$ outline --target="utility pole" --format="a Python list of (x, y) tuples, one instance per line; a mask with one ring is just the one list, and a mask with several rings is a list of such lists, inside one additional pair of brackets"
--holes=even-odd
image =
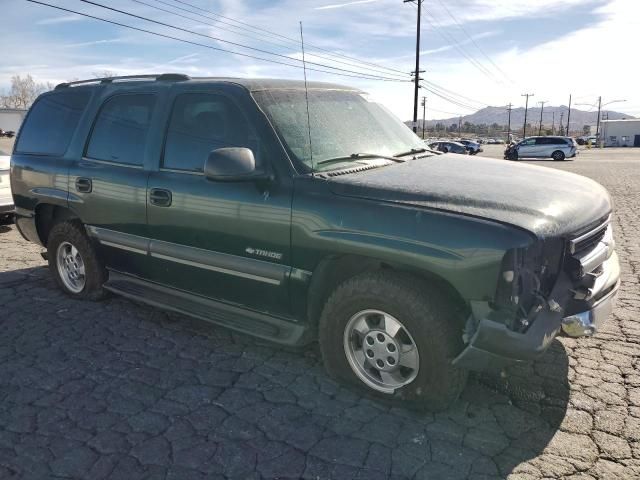
[(417, 3), (417, 22), (416, 45), (416, 61), (414, 77), (415, 84), (414, 93), (414, 111), (413, 120), (414, 124), (413, 129), (414, 133), (417, 133), (418, 104), (418, 94), (420, 75), (420, 45), (421, 23), (421, 8), (424, 0), (403, 0), (403, 3), (413, 2)]
[(599, 140), (600, 123), (601, 115), (602, 97), (600, 96), (598, 100), (598, 112), (597, 119), (596, 138), (598, 142)]
[(563, 124), (564, 112), (561, 112), (561, 114), (559, 126), (560, 131), (559, 134), (562, 135), (563, 135)]
[(528, 105), (529, 97), (534, 96), (534, 94), (530, 93), (525, 93), (527, 94), (523, 94), (520, 96), (526, 97), (525, 114), (524, 118), (523, 135), (523, 139), (526, 138), (526, 131), (527, 119)]
[(461, 128), (462, 122), (462, 118), (460, 115), (458, 125), (458, 132), (460, 138), (461, 136)]
[(541, 105), (540, 120), (539, 127), (539, 136), (541, 136), (542, 128), (543, 117), (544, 105), (548, 101), (541, 101), (539, 102)]
[(512, 105), (510, 102), (507, 106), (508, 118), (508, 125), (507, 138), (507, 142), (509, 142), (510, 144), (511, 138), (511, 117)]
[(422, 137), (424, 140), (425, 136), (425, 132), (426, 104), (426, 96), (423, 96), (422, 99), (423, 114), (422, 133)]
[(566, 136), (569, 136), (570, 134), (570, 121), (571, 109), (572, 95), (570, 94), (569, 102), (569, 106), (567, 120)]
[(553, 111), (552, 114), (553, 114), (552, 119), (552, 135), (555, 135), (555, 111)]

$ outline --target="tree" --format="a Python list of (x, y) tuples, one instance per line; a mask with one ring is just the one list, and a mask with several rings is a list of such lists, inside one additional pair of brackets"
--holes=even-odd
[(591, 129), (590, 125), (584, 125), (582, 130), (584, 135), (590, 135), (591, 131)]
[(8, 93), (4, 93), (0, 94), (0, 106), (3, 108), (28, 109), (39, 95), (44, 92), (53, 89), (53, 84), (49, 83), (38, 83), (29, 75), (23, 78), (18, 75), (11, 77), (11, 87)]

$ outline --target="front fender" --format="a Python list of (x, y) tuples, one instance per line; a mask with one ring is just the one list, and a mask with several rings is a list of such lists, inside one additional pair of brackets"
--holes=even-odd
[(292, 219), (292, 252), (293, 266), (313, 273), (324, 258), (333, 255), (354, 255), (372, 258), (419, 273), (427, 273), (441, 278), (448, 282), (465, 301), (478, 300), (490, 301), (495, 294), (499, 271), (504, 254), (508, 249), (528, 246), (534, 239), (531, 234), (513, 227), (474, 217), (429, 209), (358, 198), (337, 196), (315, 184), (312, 188), (296, 189)]

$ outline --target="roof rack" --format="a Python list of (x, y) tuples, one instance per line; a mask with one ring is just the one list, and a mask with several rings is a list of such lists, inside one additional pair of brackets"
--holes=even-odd
[(171, 73), (165, 73), (163, 74), (135, 75), (127, 76), (120, 76), (99, 78), (68, 82), (59, 84), (54, 88), (57, 90), (79, 85), (90, 84), (106, 84), (110, 83), (130, 80), (133, 81), (150, 80), (151, 79), (157, 81), (171, 81), (175, 82), (182, 81), (186, 81), (192, 79), (188, 75)]

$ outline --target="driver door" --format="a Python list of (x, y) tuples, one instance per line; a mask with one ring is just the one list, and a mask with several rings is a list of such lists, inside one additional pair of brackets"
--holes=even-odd
[(287, 315), (288, 306), (288, 277), (290, 260), (291, 188), (277, 180), (264, 184), (252, 182), (212, 182), (204, 176), (204, 165), (210, 151), (225, 147), (246, 147), (253, 151), (258, 168), (267, 168), (269, 152), (261, 135), (248, 119), (248, 115), (231, 96), (225, 95), (222, 86), (219, 92), (209, 87), (206, 91), (182, 89), (174, 91), (159, 171), (150, 172), (147, 199), (148, 228), (151, 239), (150, 248), (156, 282), (191, 293), (264, 312)]
[(518, 153), (519, 157), (536, 157), (536, 138), (531, 138), (522, 141), (518, 147)]

